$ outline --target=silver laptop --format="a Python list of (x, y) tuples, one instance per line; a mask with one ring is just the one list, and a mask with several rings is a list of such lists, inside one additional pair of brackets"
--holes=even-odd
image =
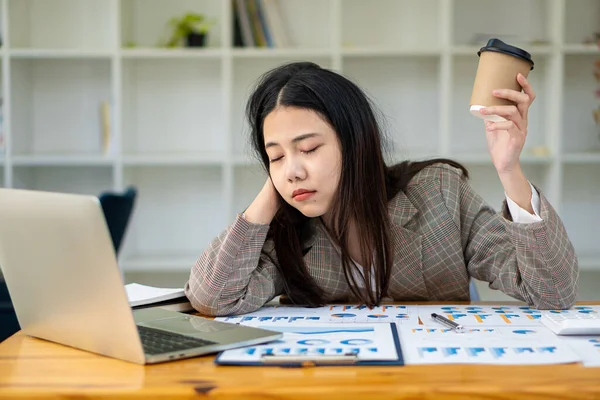
[(191, 357), (233, 348), (273, 341), (283, 337), (281, 333), (217, 321), (167, 310), (151, 309), (133, 311), (130, 307), (110, 236), (99, 200), (93, 196), (10, 189), (0, 189), (0, 263), (19, 322), (25, 334), (103, 355), (140, 364), (147, 364)]

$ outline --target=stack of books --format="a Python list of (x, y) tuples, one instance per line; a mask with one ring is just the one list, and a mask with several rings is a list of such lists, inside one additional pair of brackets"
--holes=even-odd
[(285, 24), (281, 17), (278, 0), (232, 0), (233, 19), (234, 33), (233, 38), (235, 47), (287, 48), (291, 46), (290, 39), (285, 28)]

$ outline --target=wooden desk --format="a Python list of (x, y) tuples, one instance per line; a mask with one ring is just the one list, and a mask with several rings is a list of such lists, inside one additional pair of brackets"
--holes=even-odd
[(169, 399), (190, 398), (239, 399), (294, 399), (301, 400), (319, 398), (348, 400), (352, 398), (367, 399), (463, 399), (467, 398), (504, 399), (526, 398), (593, 399), (600, 399), (600, 368), (585, 368), (578, 364), (542, 366), (456, 366), (350, 367), (346, 366), (303, 368), (217, 366), (213, 364), (213, 356), (209, 356), (149, 366), (141, 366), (92, 354), (30, 337), (18, 333), (0, 344), (0, 398), (90, 398), (99, 397), (122, 398), (165, 398)]

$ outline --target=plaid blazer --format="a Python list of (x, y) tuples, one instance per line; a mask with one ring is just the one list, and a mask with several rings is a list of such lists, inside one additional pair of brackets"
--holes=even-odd
[[(560, 218), (540, 190), (540, 222), (522, 224), (512, 222), (505, 199), (500, 212), (494, 211), (470, 186), (460, 170), (444, 164), (438, 164), (422, 169), (389, 203), (389, 211), (394, 259), (388, 296), (396, 301), (411, 300), (469, 301), (469, 277), (488, 282), (490, 287), (541, 309), (559, 309), (571, 307), (576, 300), (579, 273), (576, 255)], [(252, 312), (283, 292), (282, 278), (277, 268), (262, 251), (274, 254), (272, 239), (266, 240), (269, 224), (251, 224), (239, 215), (234, 222), (209, 244), (196, 263), (185, 286), (185, 292), (194, 308), (203, 314), (217, 316)], [(327, 301), (348, 301), (352, 294), (341, 267), (340, 256), (322, 226), (317, 225), (304, 258), (311, 275), (328, 296)]]

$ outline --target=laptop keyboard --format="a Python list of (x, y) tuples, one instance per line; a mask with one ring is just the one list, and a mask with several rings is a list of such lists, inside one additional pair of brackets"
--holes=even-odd
[(218, 343), (201, 339), (165, 331), (144, 326), (137, 326), (140, 337), (143, 347), (145, 353), (151, 355), (180, 351)]

